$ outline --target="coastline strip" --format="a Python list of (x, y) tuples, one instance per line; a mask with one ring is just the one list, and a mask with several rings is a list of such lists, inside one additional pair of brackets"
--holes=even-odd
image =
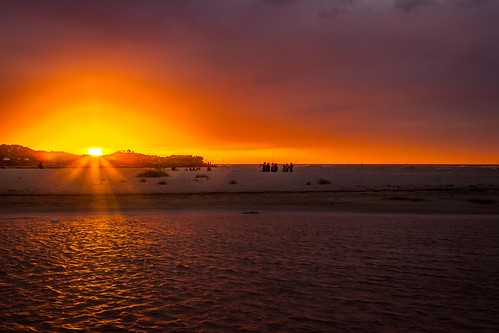
[(0, 214), (17, 214), (53, 212), (96, 213), (113, 213), (139, 211), (184, 211), (225, 210), (248, 211), (273, 210), (284, 211), (328, 211), (370, 213), (464, 214), (499, 215), (499, 190), (374, 190), (372, 191), (261, 192), (223, 192), (132, 194), (52, 194), (46, 195), (34, 194), (0, 195)]

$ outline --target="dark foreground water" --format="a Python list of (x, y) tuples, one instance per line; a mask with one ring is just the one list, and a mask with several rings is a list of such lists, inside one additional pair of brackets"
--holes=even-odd
[(0, 218), (0, 331), (80, 332), (435, 332), (499, 332), (499, 221), (497, 217), (473, 217), (331, 214), (300, 214), (266, 213), (255, 215), (227, 213), (111, 217), (81, 216), (60, 217), (60, 222), (51, 222), (51, 217), (21, 218)]

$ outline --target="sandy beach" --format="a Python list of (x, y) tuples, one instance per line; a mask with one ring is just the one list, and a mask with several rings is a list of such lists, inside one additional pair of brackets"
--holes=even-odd
[(0, 330), (18, 332), (47, 331), (104, 332), (385, 332), (496, 332), (499, 326), (495, 304), (498, 295), (499, 171), (496, 166), (379, 166), (298, 165), (292, 173), (263, 173), (254, 165), (235, 165), (195, 171), (168, 171), (168, 177), (155, 178), (137, 177), (144, 169), (79, 168), (55, 169), (0, 169), (0, 217), (2, 284), (0, 307)]
[(471, 214), (499, 214), (499, 168), (494, 166), (434, 166), (358, 165), (354, 166), (338, 165), (297, 165), (293, 173), (278, 172), (274, 173), (261, 173), (256, 165), (219, 166), (208, 172), (205, 167), (198, 171), (180, 170), (167, 172), (169, 176), (160, 178), (136, 177), (147, 169), (123, 168), (89, 168), (39, 169), (0, 169), (0, 210), (3, 214), (39, 212), (98, 212), (231, 209), (252, 212), (269, 209), (370, 212)]

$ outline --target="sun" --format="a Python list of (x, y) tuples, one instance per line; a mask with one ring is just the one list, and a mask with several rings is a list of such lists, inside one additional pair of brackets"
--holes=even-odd
[(102, 154), (102, 149), (100, 148), (95, 147), (91, 148), (88, 148), (88, 154), (92, 156), (101, 156)]

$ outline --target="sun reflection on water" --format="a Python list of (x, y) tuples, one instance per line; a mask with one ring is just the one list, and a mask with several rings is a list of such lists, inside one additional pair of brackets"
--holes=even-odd
[(47, 332), (71, 330), (83, 332), (273, 332), (330, 332), (332, 327), (340, 331), (386, 331), (387, 327), (395, 331), (447, 331), (451, 332), (492, 331), (499, 325), (490, 309), (495, 309), (492, 294), (497, 293), (498, 257), (490, 252), (497, 242), (499, 227), (494, 217), (390, 215), (313, 214), (297, 215), (293, 213), (247, 215), (228, 213), (120, 216), (98, 215), (86, 216), (70, 215), (53, 224), (48, 216), (0, 219), (0, 269), (0, 331)]

